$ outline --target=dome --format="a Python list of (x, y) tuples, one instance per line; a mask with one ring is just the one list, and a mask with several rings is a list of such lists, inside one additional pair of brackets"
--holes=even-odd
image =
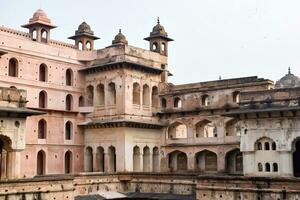
[(78, 26), (78, 30), (76, 31), (76, 35), (81, 34), (85, 34), (94, 35), (94, 33), (91, 29), (90, 25), (88, 24), (84, 21), (85, 22), (83, 22)]
[(288, 73), (289, 74), (287, 74), (278, 81), (277, 82), (276, 81), (275, 88), (289, 88), (300, 87), (300, 78), (291, 73), (291, 72), (289, 67)]
[(159, 17), (157, 20), (157, 25), (154, 26), (152, 30), (151, 35), (160, 35), (167, 36), (167, 32), (166, 32), (164, 27), (160, 24)]
[(32, 18), (34, 19), (41, 18), (47, 18), (47, 17), (46, 13), (41, 9), (39, 9), (34, 13)]
[(119, 29), (119, 33), (117, 34), (112, 42), (112, 44), (121, 44), (119, 43), (124, 44), (128, 44), (128, 41), (127, 41), (125, 36), (122, 34), (121, 29)]

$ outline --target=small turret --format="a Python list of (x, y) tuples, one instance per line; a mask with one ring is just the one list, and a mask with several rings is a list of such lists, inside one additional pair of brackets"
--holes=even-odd
[(157, 20), (157, 25), (154, 26), (152, 32), (150, 32), (150, 36), (143, 39), (150, 42), (150, 50), (161, 54), (167, 56), (168, 54), (168, 42), (173, 41), (173, 39), (169, 38), (167, 32), (166, 32), (164, 27), (160, 24), (159, 17)]
[(119, 33), (117, 34), (112, 42), (113, 45), (119, 44), (128, 45), (128, 41), (127, 41), (125, 36), (122, 34), (121, 29), (119, 29)]
[(94, 37), (94, 33), (91, 29), (90, 25), (89, 25), (85, 22), (83, 22), (79, 25), (78, 30), (75, 31), (75, 35), (68, 38), (75, 40), (75, 44), (78, 48), (80, 50), (84, 50), (82, 51), (89, 50), (93, 50), (94, 48), (94, 40), (101, 39), (95, 36)]
[(41, 9), (39, 9), (34, 13), (32, 18), (30, 18), (29, 23), (22, 26), (22, 27), (27, 28), (29, 29), (30, 35), (33, 41), (41, 42), (48, 43), (50, 39), (50, 30), (57, 27), (55, 25), (51, 24), (51, 20), (47, 17), (46, 13)]

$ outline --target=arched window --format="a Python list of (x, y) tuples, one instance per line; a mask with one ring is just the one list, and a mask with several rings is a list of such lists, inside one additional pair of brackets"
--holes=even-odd
[(39, 94), (39, 108), (46, 108), (47, 104), (47, 93), (45, 91), (41, 91)]
[(273, 163), (273, 172), (278, 172), (278, 164), (277, 163)]
[(133, 104), (141, 105), (140, 104), (140, 85), (138, 83), (134, 83), (133, 86)]
[(80, 41), (79, 43), (78, 41), (78, 49), (80, 50), (84, 50), (83, 45), (84, 44)]
[(226, 169), (229, 174), (242, 174), (243, 172), (243, 156), (239, 149), (234, 149), (226, 154)]
[(68, 86), (72, 86), (73, 84), (73, 73), (72, 69), (68, 68), (66, 71), (66, 85)]
[(208, 95), (203, 95), (201, 99), (202, 106), (208, 106), (208, 97), (209, 99)]
[(152, 45), (152, 49), (153, 51), (157, 51), (158, 49), (158, 45), (155, 41)]
[(41, 32), (41, 42), (47, 43), (48, 36), (48, 32), (44, 29), (42, 29)]
[(148, 85), (146, 83), (143, 87), (143, 105), (149, 106), (150, 104), (150, 89)]
[(174, 100), (174, 108), (181, 108), (182, 104), (181, 99), (178, 97), (177, 96)]
[(159, 151), (158, 147), (154, 147), (153, 149), (153, 153), (152, 158), (153, 156), (152, 165), (152, 171), (155, 172), (159, 172)]
[(262, 163), (258, 163), (258, 172), (262, 172), (263, 171), (263, 167)]
[(37, 175), (44, 175), (45, 173), (45, 172), (46, 156), (44, 151), (42, 150), (40, 150), (37, 155)]
[(151, 160), (150, 153), (150, 149), (147, 145), (145, 148), (144, 146), (143, 153), (143, 172), (150, 172), (150, 166), (151, 168), (150, 163), (150, 158)]
[(211, 151), (205, 150), (204, 150), (195, 154), (196, 164), (197, 168), (201, 171), (208, 172), (216, 172), (218, 169), (217, 154)]
[(116, 87), (115, 83), (112, 82), (108, 84), (108, 97), (107, 101), (109, 105), (115, 105), (116, 103)]
[(67, 151), (65, 154), (65, 161), (64, 159), (65, 167), (65, 173), (68, 174), (72, 172), (72, 153), (71, 151)]
[(262, 146), (261, 142), (258, 142), (257, 145), (257, 150), (262, 150)]
[(104, 168), (105, 164), (105, 157), (104, 148), (100, 146), (97, 148), (97, 157), (98, 171), (100, 172), (104, 172), (105, 166)]
[(87, 147), (86, 150), (85, 156), (86, 166), (86, 171), (89, 172), (93, 172), (93, 149), (91, 147)]
[(265, 149), (263, 150), (270, 150), (270, 146), (269, 142), (265, 142), (264, 145)]
[(169, 163), (168, 163), (170, 171), (186, 171), (187, 169), (187, 157), (186, 153), (176, 150), (169, 154), (168, 153), (168, 157)]
[(212, 122), (208, 120), (205, 119), (201, 121), (196, 124), (196, 137), (218, 137), (217, 130), (217, 129), (216, 125)]
[(240, 92), (238, 91), (236, 91), (232, 93), (233, 101), (235, 103), (239, 103), (240, 101)]
[(94, 91), (94, 87), (90, 85), (87, 87), (87, 92), (86, 90), (87, 94), (87, 106), (93, 106)]
[(33, 29), (32, 34), (32, 40), (35, 41), (37, 40), (37, 33), (36, 29)]
[(134, 172), (138, 172), (141, 171), (140, 162), (140, 156), (141, 156), (140, 152), (140, 148), (137, 146), (136, 145), (133, 149), (133, 170)]
[(86, 43), (86, 50), (91, 50), (91, 43), (92, 42), (88, 41)]
[(46, 82), (47, 80), (47, 66), (45, 64), (41, 64), (39, 67), (39, 81)]
[(116, 172), (116, 150), (114, 146), (110, 146), (108, 150), (109, 160), (109, 172)]
[(272, 150), (276, 150), (276, 143), (274, 142), (272, 142)]
[(152, 100), (151, 98), (152, 102), (152, 107), (157, 108), (158, 106), (159, 100), (158, 102), (159, 99), (158, 94), (158, 90), (157, 86), (153, 86), (152, 89)]
[(97, 105), (104, 105), (105, 103), (105, 95), (104, 86), (103, 84), (99, 84), (97, 87)]
[(18, 62), (15, 58), (11, 58), (9, 61), (9, 64), (8, 75), (14, 77), (18, 77)]
[(47, 124), (45, 120), (44, 119), (40, 119), (42, 120), (39, 120), (38, 125), (38, 139), (45, 139), (46, 137)]
[(238, 125), (238, 120), (234, 119), (231, 120), (230, 119), (227, 123), (226, 121), (226, 136), (240, 136), (241, 134), (241, 130), (239, 126)]
[(80, 95), (79, 99), (78, 103), (79, 101), (78, 105), (79, 103), (79, 107), (83, 107), (84, 105), (84, 98), (85, 97), (81, 96)]
[(162, 98), (161, 101), (161, 107), (163, 108), (167, 108), (167, 100), (164, 98)]
[(173, 124), (169, 126), (168, 131), (168, 138), (175, 139), (183, 138), (187, 138), (187, 126), (184, 124), (177, 122), (173, 123)]
[(73, 132), (72, 128), (73, 130), (72, 123), (69, 121), (67, 121), (65, 125), (65, 140), (71, 140), (72, 130)]
[(271, 164), (267, 163), (265, 165), (265, 170), (266, 172), (270, 172), (270, 165)]
[(162, 52), (165, 52), (166, 48), (166, 44), (164, 42), (163, 44), (162, 42), (161, 47)]
[(66, 97), (66, 110), (70, 111), (71, 110), (73, 109), (73, 99), (71, 94), (68, 94)]

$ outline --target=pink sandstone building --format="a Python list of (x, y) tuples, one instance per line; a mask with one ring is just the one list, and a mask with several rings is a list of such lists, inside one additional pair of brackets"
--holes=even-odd
[(173, 199), (300, 199), (300, 139), (300, 79), (290, 71), (275, 84), (272, 80), (255, 77), (246, 77), (178, 85), (168, 82), (168, 77), (172, 75), (168, 65), (168, 42), (172, 41), (159, 20), (145, 40), (149, 43), (149, 51), (130, 45), (120, 30), (109, 46), (98, 50), (94, 49), (94, 42), (99, 39), (86, 22), (80, 24), (74, 35), (68, 38), (75, 41), (75, 45), (53, 40), (49, 33), (56, 27), (43, 11), (38, 9), (23, 27), (29, 29), (27, 33), (0, 26), (0, 125), (1, 179), (8, 182), (0, 182), (0, 198), (33, 199), (72, 199), (87, 195), (100, 195), (101, 190), (128, 193), (162, 194), (169, 193), (179, 195)]

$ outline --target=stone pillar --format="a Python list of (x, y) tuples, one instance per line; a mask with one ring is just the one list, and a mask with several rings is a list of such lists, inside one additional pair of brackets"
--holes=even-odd
[(217, 155), (218, 171), (219, 172), (224, 173), (226, 170), (226, 164), (224, 152), (219, 152), (219, 154)]
[(187, 170), (190, 171), (194, 171), (195, 169), (195, 155), (192, 153), (188, 153), (187, 158), (187, 163), (188, 161), (187, 166)]
[(288, 177), (292, 177), (294, 176), (293, 167), (293, 153), (292, 153), (288, 151), (283, 151), (281, 152), (280, 153), (279, 158), (278, 169), (281, 177), (282, 176)]
[(109, 172), (109, 161), (110, 163), (109, 154), (108, 153), (104, 153), (104, 172)]
[(7, 172), (5, 171), (7, 170), (6, 165), (7, 157), (7, 153), (4, 149), (2, 152), (1, 163), (1, 179), (6, 179)]
[(153, 153), (150, 153), (149, 158), (149, 166), (148, 170), (150, 170), (147, 172), (152, 172), (153, 170)]
[(98, 172), (99, 170), (99, 163), (98, 165), (99, 161), (99, 160), (97, 156), (98, 156), (97, 150), (96, 148), (94, 152), (93, 150), (93, 172)]
[(7, 154), (7, 178), (10, 179), (15, 179), (20, 178), (20, 170), (21, 166), (20, 157), (20, 152), (16, 151), (8, 151)]

